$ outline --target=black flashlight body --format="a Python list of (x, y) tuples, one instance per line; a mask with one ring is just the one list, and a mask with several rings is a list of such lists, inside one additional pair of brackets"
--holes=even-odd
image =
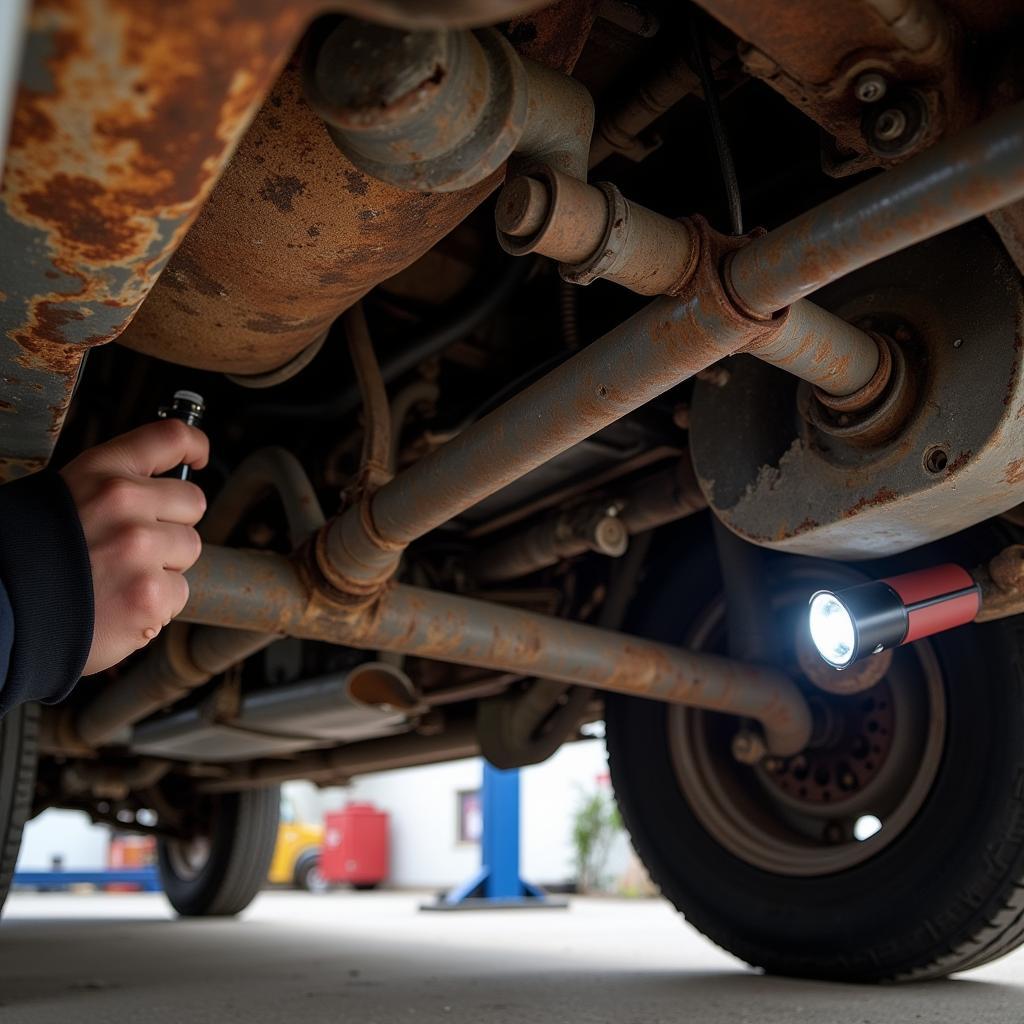
[[(162, 419), (178, 419), (190, 426), (201, 427), (205, 409), (205, 401), (202, 396), (195, 392), (187, 390), (178, 390), (174, 394), (170, 403), (158, 409), (158, 417)], [(184, 480), (188, 480), (191, 473), (191, 467), (186, 464), (181, 464), (163, 476)]]

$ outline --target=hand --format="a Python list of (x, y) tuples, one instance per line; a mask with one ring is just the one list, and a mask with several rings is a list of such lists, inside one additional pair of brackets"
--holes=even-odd
[(61, 470), (79, 513), (89, 553), (93, 582), (95, 617), (93, 641), (83, 674), (88, 675), (110, 667), (152, 640), (185, 606), (190, 592), (183, 573), (195, 563), (201, 551), (201, 540), (194, 527), (207, 509), (203, 490), (189, 481), (153, 477), (183, 463), (201, 469), (208, 461), (208, 440), (201, 431), (172, 418), (148, 424), (80, 454)]

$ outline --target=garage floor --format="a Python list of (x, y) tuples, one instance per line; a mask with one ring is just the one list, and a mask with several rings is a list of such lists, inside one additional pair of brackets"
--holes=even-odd
[(265, 893), (240, 921), (173, 921), (160, 895), (14, 895), (9, 901), (0, 935), (0, 1020), (5, 1024), (92, 1022), (314, 1024), (318, 1022), (488, 1024), (556, 1022), (634, 1024), (672, 1022), (786, 1024), (892, 1024), (899, 1021), (1019, 1024), (1024, 1021), (1024, 952), (958, 980), (929, 985), (869, 989), (759, 977), (685, 927), (664, 902), (578, 899), (566, 910), (423, 914), (415, 909), (423, 897), (406, 894), (339, 894), (317, 895)]

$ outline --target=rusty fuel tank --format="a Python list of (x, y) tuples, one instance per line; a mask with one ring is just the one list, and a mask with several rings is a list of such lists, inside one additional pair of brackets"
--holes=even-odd
[[(128, 328), (118, 340), (126, 346), (176, 363), (242, 375), (259, 375), (283, 366), (321, 339), (335, 318), (374, 286), (411, 264), (461, 221), (501, 182), (502, 171), (473, 187), (449, 194), (428, 194), (400, 189), (363, 174), (339, 151), (304, 97), (299, 67), (295, 61), (285, 69), (192, 228)], [(566, 0), (529, 18), (535, 30), (518, 36), (532, 40), (529, 57), (570, 71), (589, 30), (595, 5), (589, 0)], [(564, 43), (567, 34), (577, 43), (570, 48)]]

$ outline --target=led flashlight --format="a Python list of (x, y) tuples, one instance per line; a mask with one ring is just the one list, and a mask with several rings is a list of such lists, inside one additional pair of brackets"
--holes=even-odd
[(976, 617), (981, 605), (981, 589), (969, 572), (959, 565), (947, 564), (857, 585), (837, 592), (819, 591), (811, 597), (809, 605), (809, 625), (811, 638), (820, 656), (836, 669), (844, 669), (860, 658), (968, 623)]

